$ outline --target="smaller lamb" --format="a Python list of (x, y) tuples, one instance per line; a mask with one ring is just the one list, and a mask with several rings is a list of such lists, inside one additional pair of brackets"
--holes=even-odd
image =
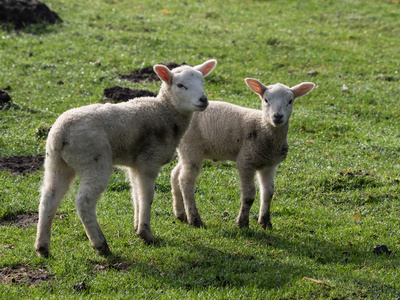
[(254, 177), (257, 172), (260, 188), (260, 208), (258, 222), (264, 229), (272, 227), (270, 216), (270, 206), (274, 190), (274, 176), (278, 164), (285, 159), (289, 149), (287, 138), (290, 117), (292, 112), (294, 99), (303, 96), (312, 90), (315, 85), (309, 82), (302, 83), (291, 88), (278, 83), (267, 87), (256, 79), (246, 78), (245, 83), (262, 99), (262, 111), (242, 107), (224, 102), (211, 101), (207, 110), (203, 112), (194, 114), (192, 121), (178, 148), (179, 162), (172, 172), (171, 179), (174, 212), (176, 218), (196, 227), (204, 226), (197, 209), (195, 202), (195, 183), (204, 159), (236, 161), (240, 179), (241, 193), (241, 208), (236, 222), (239, 228), (248, 227), (250, 209), (254, 201), (256, 192), (254, 181)]
[(100, 255), (107, 255), (110, 251), (103, 233), (97, 221), (96, 204), (102, 192), (106, 189), (114, 165), (126, 167), (130, 180), (135, 211), (135, 233), (147, 243), (153, 243), (155, 239), (150, 229), (150, 211), (155, 189), (155, 181), (161, 166), (171, 161), (181, 138), (189, 125), (194, 111), (203, 111), (209, 104), (203, 89), (203, 77), (209, 74), (216, 65), (216, 60), (210, 60), (196, 67), (182, 66), (171, 71), (163, 65), (155, 65), (154, 70), (162, 81), (162, 85), (158, 97), (145, 97), (118, 104), (96, 104), (69, 110), (59, 117), (50, 130), (46, 146), (45, 171), (39, 208), (39, 218), (35, 248), (39, 256), (49, 257), (51, 226), (57, 209), (75, 175), (79, 175), (81, 182), (76, 199), (77, 212), (92, 246)]

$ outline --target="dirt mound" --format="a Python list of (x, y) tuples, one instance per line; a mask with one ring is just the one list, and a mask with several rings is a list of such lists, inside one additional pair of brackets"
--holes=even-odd
[(33, 269), (28, 266), (22, 265), (17, 265), (15, 266), (11, 266), (0, 269), (0, 281), (6, 284), (10, 283), (20, 285), (25, 284), (29, 286), (38, 284), (44, 281), (49, 281), (53, 275), (47, 273), (43, 266), (37, 269)]
[[(145, 82), (158, 81), (160, 80), (156, 73), (154, 72), (153, 67), (145, 67), (145, 68), (133, 70), (132, 72), (124, 75), (121, 75), (120, 77), (129, 81), (143, 83)], [(171, 70), (182, 65), (186, 65), (186, 63), (178, 64), (174, 62), (170, 62), (172, 63), (159, 63), (166, 66)]]
[(38, 214), (36, 213), (25, 213), (23, 214), (9, 215), (1, 219), (0, 220), (0, 226), (15, 226), (19, 227), (28, 228), (37, 224), (38, 222)]
[[(28, 228), (37, 225), (39, 217), (38, 218), (38, 213), (30, 212), (25, 212), (27, 213), (11, 214), (5, 214), (7, 215), (1, 218), (0, 219), (0, 226), (15, 226), (24, 228)], [(54, 221), (55, 220), (67, 218), (70, 216), (67, 214), (56, 214)]]
[(11, 157), (4, 157), (0, 158), (0, 171), (6, 171), (19, 174), (25, 174), (33, 172), (38, 170), (42, 167), (44, 160), (44, 156), (15, 156)]
[(40, 2), (36, 0), (2, 0), (0, 3), (0, 24), (8, 29), (21, 29), (27, 26), (32, 24), (43, 23), (48, 23), (53, 24), (57, 23), (62, 22), (61, 18), (54, 12), (49, 9), (45, 4)]
[(150, 96), (148, 97), (157, 97), (155, 96), (157, 95), (150, 91), (144, 90), (135, 90), (127, 88), (119, 87), (120, 86), (115, 86), (110, 88), (104, 89), (104, 94), (107, 98), (102, 102), (109, 103), (113, 103), (124, 102), (134, 98)]

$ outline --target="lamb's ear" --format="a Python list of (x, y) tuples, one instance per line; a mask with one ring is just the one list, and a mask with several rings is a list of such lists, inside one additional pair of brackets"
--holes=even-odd
[(259, 95), (262, 99), (264, 94), (264, 93), (267, 89), (267, 87), (263, 84), (257, 80), (252, 78), (247, 78), (246, 77), (245, 82), (249, 88)]
[(195, 66), (194, 68), (202, 73), (203, 77), (207, 76), (215, 67), (217, 63), (218, 62), (214, 59), (212, 59), (205, 62), (201, 65)]
[(310, 92), (315, 86), (315, 84), (310, 82), (304, 82), (291, 88), (291, 90), (293, 93), (295, 98), (301, 97), (302, 96)]
[(172, 78), (173, 74), (172, 73), (166, 66), (162, 65), (155, 65), (153, 68), (155, 72), (161, 80), (167, 83), (167, 84), (171, 84), (172, 82)]

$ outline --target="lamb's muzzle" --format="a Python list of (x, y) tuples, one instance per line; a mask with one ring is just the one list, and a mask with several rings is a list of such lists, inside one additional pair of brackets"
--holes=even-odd
[(285, 116), (283, 114), (275, 113), (273, 116), (273, 122), (276, 126), (277, 125), (284, 123), (283, 117)]
[(203, 110), (207, 108), (208, 104), (209, 104), (208, 99), (206, 95), (203, 95), (199, 100), (201, 104), (200, 104), (196, 106)]

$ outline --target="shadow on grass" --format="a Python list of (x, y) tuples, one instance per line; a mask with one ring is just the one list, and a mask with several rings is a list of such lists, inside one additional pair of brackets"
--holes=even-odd
[[(106, 269), (110, 266), (124, 262), (132, 261), (129, 267), (141, 272), (146, 276), (151, 276), (164, 287), (185, 290), (195, 290), (211, 288), (216, 289), (220, 288), (269, 289), (278, 289), (288, 284), (292, 278), (300, 278), (311, 271), (306, 266), (299, 267), (289, 260), (283, 259), (275, 259), (274, 255), (268, 256), (268, 260), (253, 254), (247, 254), (242, 251), (225, 251), (201, 241), (183, 241), (164, 237), (158, 239), (157, 244), (145, 247), (161, 249), (165, 248), (166, 252), (155, 254), (155, 257), (149, 260), (138, 258), (129, 258), (123, 253), (116, 253), (106, 258), (108, 262), (102, 263), (100, 269)], [(93, 263), (95, 269), (99, 269), (99, 263)]]
[[(322, 237), (313, 231), (300, 235), (296, 235), (289, 231), (286, 233), (274, 229), (265, 231), (261, 229), (249, 228), (250, 229), (239, 230), (239, 235), (245, 238), (249, 243), (265, 245), (266, 249), (284, 251), (288, 256), (305, 257), (314, 261), (315, 263), (323, 265), (332, 264), (344, 266), (350, 264), (362, 266), (366, 263), (375, 263), (377, 256), (372, 252), (375, 245), (371, 244), (371, 247), (367, 249), (356, 246), (349, 242), (348, 244), (339, 244), (339, 242), (334, 242), (328, 238)], [(225, 230), (223, 234), (226, 238), (232, 237), (232, 234), (237, 235), (237, 232), (231, 232)], [(396, 259), (395, 256), (386, 256), (389, 258)]]
[[(198, 255), (194, 261), (189, 258), (182, 257), (178, 258), (177, 265), (172, 269), (167, 272), (162, 269), (156, 269), (157, 280), (162, 280), (163, 285), (167, 285), (174, 288), (186, 290), (191, 290), (207, 288), (218, 288), (225, 287), (265, 289), (278, 289), (289, 283), (291, 279), (286, 276), (290, 271), (291, 277), (297, 277), (301, 278), (303, 270), (289, 263), (274, 262), (266, 263), (250, 257), (242, 257), (227, 253), (222, 253), (216, 249), (199, 245), (190, 247), (190, 251), (196, 251)], [(145, 268), (141, 267), (144, 274), (154, 273), (154, 267), (147, 265)], [(257, 280), (256, 273), (258, 278), (262, 275), (262, 280)]]

